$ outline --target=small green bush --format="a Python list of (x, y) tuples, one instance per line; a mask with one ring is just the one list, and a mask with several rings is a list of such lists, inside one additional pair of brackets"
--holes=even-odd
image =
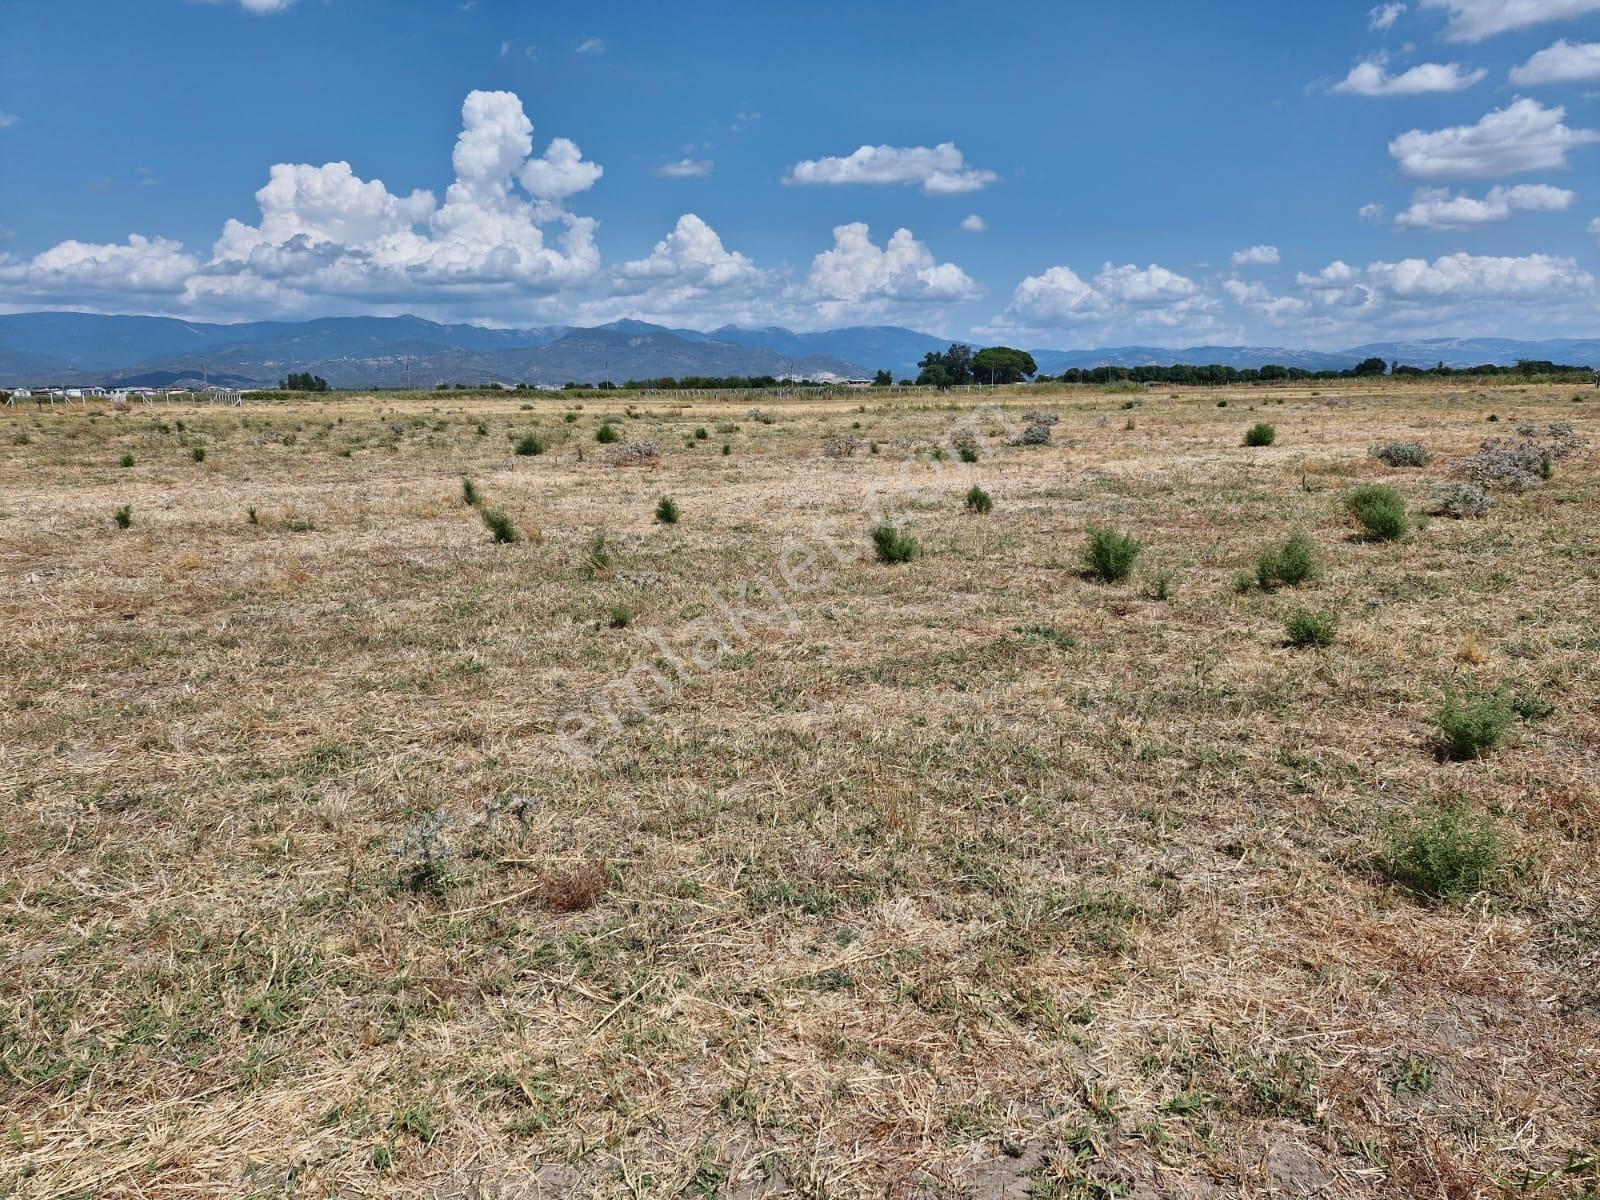
[(968, 511), (980, 514), (986, 514), (992, 511), (994, 504), (991, 496), (981, 486), (973, 485), (965, 496), (965, 506)]
[(535, 456), (542, 455), (546, 449), (545, 445), (534, 433), (529, 433), (520, 438), (515, 445), (515, 453), (520, 456)]
[(1244, 439), (1244, 445), (1248, 447), (1264, 447), (1271, 446), (1275, 440), (1275, 427), (1268, 423), (1263, 422), (1253, 425), (1246, 433)]
[(128, 529), (132, 524), (131, 506), (125, 505), (120, 507), (115, 511), (113, 519), (118, 528), (123, 529)]
[(1285, 631), (1290, 645), (1305, 648), (1324, 648), (1332, 645), (1336, 639), (1337, 621), (1333, 615), (1318, 613), (1307, 610), (1296, 610), (1289, 615), (1285, 622)]
[(1255, 567), (1257, 583), (1262, 590), (1271, 591), (1286, 586), (1295, 586), (1315, 578), (1319, 570), (1316, 547), (1306, 535), (1296, 532), (1280, 545), (1262, 552), (1257, 558)]
[(1083, 562), (1090, 575), (1104, 582), (1117, 582), (1127, 578), (1143, 549), (1142, 545), (1134, 536), (1119, 533), (1109, 528), (1102, 527), (1090, 529), (1082, 554)]
[(614, 605), (609, 612), (609, 626), (614, 629), (623, 629), (631, 625), (633, 618), (633, 612), (625, 605)]
[(725, 442), (722, 447), (721, 454), (724, 456), (730, 456), (732, 452), (731, 444)]
[(1489, 817), (1474, 813), (1463, 803), (1417, 814), (1392, 824), (1388, 830), (1382, 864), (1388, 876), (1417, 896), (1436, 902), (1456, 902), (1484, 889), (1500, 872), (1502, 854), (1498, 829)]
[(960, 461), (967, 464), (972, 464), (978, 462), (979, 458), (979, 454), (977, 448), (971, 445), (962, 445), (957, 448)]
[(671, 498), (662, 496), (655, 509), (655, 518), (657, 522), (664, 524), (676, 524), (680, 516), (680, 511), (678, 506)]
[(605, 529), (597, 529), (591, 537), (585, 552), (583, 564), (585, 573), (591, 577), (602, 576), (610, 570), (612, 563), (612, 556)]
[(602, 444), (613, 444), (620, 440), (622, 434), (608, 421), (601, 424), (595, 433), (595, 440)]
[(199, 463), (204, 462), (206, 455), (205, 447), (197, 446), (191, 450), (191, 456), (194, 462)]
[(1369, 538), (1384, 541), (1396, 540), (1405, 535), (1410, 525), (1402, 497), (1392, 488), (1382, 485), (1369, 485), (1357, 489), (1348, 495), (1345, 502), (1347, 510), (1363, 528)]
[(1464, 699), (1453, 694), (1447, 696), (1437, 715), (1441, 747), (1448, 757), (1458, 760), (1482, 758), (1503, 743), (1514, 719), (1513, 707), (1502, 693), (1492, 694)]
[(497, 544), (511, 544), (520, 541), (520, 535), (511, 519), (504, 513), (498, 510), (486, 508), (480, 508), (481, 519), (491, 535), (492, 541)]
[(921, 549), (917, 539), (884, 522), (873, 528), (871, 535), (877, 556), (880, 561), (887, 564), (899, 564), (909, 562), (920, 555)]
[(696, 441), (706, 441), (709, 435), (707, 429), (703, 427), (699, 427), (695, 429), (693, 436)]
[(121, 456), (119, 461), (121, 468), (132, 468), (135, 464), (135, 458), (133, 454), (125, 452)]
[(1368, 454), (1392, 467), (1426, 467), (1431, 460), (1431, 454), (1421, 443), (1409, 442), (1392, 442), (1371, 447)]
[(465, 504), (472, 507), (477, 507), (481, 502), (481, 497), (475, 484), (471, 478), (463, 476), (461, 481), (462, 487), (462, 499)]

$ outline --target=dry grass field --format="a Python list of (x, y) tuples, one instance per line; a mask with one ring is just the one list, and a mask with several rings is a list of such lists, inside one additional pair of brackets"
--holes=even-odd
[[(1433, 493), (1486, 438), (1559, 422), (1600, 443), (1600, 393), (1567, 387), (1404, 384), (1287, 389), (1002, 392), (980, 400), (872, 393), (828, 403), (748, 399), (427, 394), (104, 413), (0, 409), (0, 1195), (15, 1197), (1169, 1197), (1591, 1197), (1600, 1189), (1600, 476), (1589, 447), (1552, 462), (1548, 479), (1469, 519), (1427, 518)], [(1344, 499), (1368, 483), (1398, 489), (1415, 524), (1399, 541), (1363, 539)], [(1299, 530), (1315, 544), (1316, 577), (1269, 589), (1254, 583), (1257, 556)], [(1081, 548), (1097, 525), (1134, 534), (1144, 553), (1120, 583), (1088, 577)], [(601, 418), (661, 446), (659, 466), (617, 466), (595, 436)], [(1449, 697), (1478, 713), (1485, 754), (1453, 758), (1439, 742)], [(1290, 645), (1284, 623), (1296, 610), (1337, 620), (1331, 646)], [(903, 526), (921, 554), (881, 563), (869, 535), (879, 517)], [(1391, 440), (1424, 444), (1428, 465), (1393, 468), (1368, 453)], [(1058, 414), (1050, 445), (1011, 445), (1033, 409)], [(482, 510), (504, 512), (518, 540), (493, 543)], [(1241, 444), (1256, 421), (1276, 426), (1272, 446)], [(974, 483), (993, 496), (992, 513), (966, 509)]]

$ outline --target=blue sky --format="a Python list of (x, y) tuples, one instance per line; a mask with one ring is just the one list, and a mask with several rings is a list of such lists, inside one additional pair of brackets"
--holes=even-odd
[(1326, 346), (1406, 336), (1600, 336), (1600, 0), (1415, 0), (1402, 4), (1193, 3), (817, 3), (784, 7), (738, 2), (537, 5), (499, 0), (0, 0), (0, 310), (62, 308), (230, 319), (398, 312), (495, 324), (594, 323), (627, 315), (679, 325), (900, 323), (955, 336), (1038, 346), (1227, 343)]

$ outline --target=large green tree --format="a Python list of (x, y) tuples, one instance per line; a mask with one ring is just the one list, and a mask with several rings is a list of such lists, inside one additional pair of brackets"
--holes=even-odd
[(1037, 365), (1031, 355), (1025, 351), (1003, 346), (985, 348), (977, 353), (972, 360), (972, 369), (977, 382), (996, 384), (1015, 384), (1038, 373)]

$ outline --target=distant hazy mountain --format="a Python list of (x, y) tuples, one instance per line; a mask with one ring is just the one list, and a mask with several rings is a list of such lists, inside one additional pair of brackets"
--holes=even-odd
[[(553, 384), (675, 376), (776, 375), (863, 377), (883, 368), (910, 377), (924, 353), (950, 344), (943, 337), (894, 326), (850, 327), (802, 334), (785, 329), (726, 326), (708, 333), (626, 320), (591, 329), (556, 326), (509, 329), (440, 324), (409, 316), (215, 324), (158, 318), (41, 312), (0, 316), (0, 386), (117, 384), (136, 385), (199, 378), (241, 386), (270, 386), (290, 372), (310, 371), (338, 387), (430, 387), (438, 383)], [(1248, 367), (1276, 364), (1314, 369), (1343, 369), (1371, 356), (1415, 366), (1509, 364), (1523, 357), (1600, 367), (1600, 338), (1529, 342), (1504, 339), (1437, 339), (1375, 343), (1332, 353), (1277, 347), (1202, 346), (1177, 349), (1132, 346), (1105, 349), (1032, 351), (1041, 370), (1054, 375), (1070, 367), (1164, 365), (1180, 362)]]

